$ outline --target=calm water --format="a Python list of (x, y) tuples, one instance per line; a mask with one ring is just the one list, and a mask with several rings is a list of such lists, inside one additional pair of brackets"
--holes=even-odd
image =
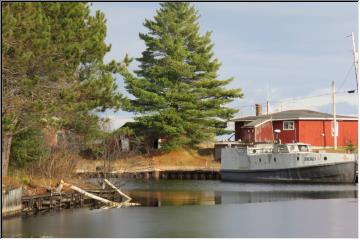
[(7, 237), (358, 237), (358, 222), (357, 185), (316, 185), (227, 183), (219, 181), (186, 181), (168, 180), (144, 182), (138, 181), (121, 182), (113, 181), (133, 197), (134, 201), (141, 203), (141, 207), (101, 210), (77, 209), (54, 212), (36, 216), (13, 218), (3, 221), (2, 234)]

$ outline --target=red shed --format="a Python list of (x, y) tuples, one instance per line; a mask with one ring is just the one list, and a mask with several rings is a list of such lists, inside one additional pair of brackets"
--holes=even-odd
[[(307, 143), (319, 147), (329, 147), (333, 146), (333, 115), (326, 113), (319, 112), (308, 110), (289, 110), (266, 115), (252, 116), (234, 119), (235, 125), (235, 140), (245, 142), (273, 142), (274, 140), (278, 140), (282, 143), (301, 142)], [(350, 116), (337, 115), (337, 146), (347, 146), (351, 141), (354, 145), (358, 145), (358, 117)]]

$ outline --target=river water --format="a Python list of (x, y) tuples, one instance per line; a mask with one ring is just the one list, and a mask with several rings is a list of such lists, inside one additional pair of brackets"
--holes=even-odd
[(209, 237), (354, 237), (358, 236), (358, 215), (357, 185), (324, 185), (231, 183), (218, 181), (165, 180), (155, 181), (134, 180), (123, 182), (112, 179), (114, 183), (119, 186), (133, 198), (135, 202), (141, 203), (141, 207), (137, 207), (113, 209), (71, 209), (34, 216), (9, 218), (3, 221), (2, 235), (6, 237)]

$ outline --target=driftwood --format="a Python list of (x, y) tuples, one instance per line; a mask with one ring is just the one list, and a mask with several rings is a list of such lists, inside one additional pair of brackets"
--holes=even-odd
[(120, 207), (122, 206), (121, 203), (117, 203), (100, 197), (90, 193), (80, 188), (70, 184), (64, 183), (63, 184), (64, 186), (68, 186), (69, 187), (73, 190), (85, 195), (86, 196), (101, 202), (107, 205), (114, 207)]
[(56, 188), (55, 187), (55, 192), (60, 193), (61, 193), (61, 192), (63, 188), (63, 185), (64, 183), (62, 179)]
[[(63, 182), (63, 180), (61, 180), (61, 184), (64, 186), (68, 186), (69, 187), (73, 190), (85, 195), (86, 196), (101, 202), (105, 204), (109, 207), (114, 208), (112, 207), (117, 207), (119, 208), (125, 206), (136, 206), (140, 204), (136, 203), (132, 203), (128, 202), (131, 200), (128, 200), (124, 202), (119, 203), (108, 200), (90, 193), (80, 188), (70, 184)], [(120, 190), (117, 192), (121, 192)], [(116, 188), (115, 185), (114, 187)]]
[(111, 182), (106, 179), (104, 179), (104, 182), (110, 186), (110, 187), (114, 189), (122, 196), (128, 199), (125, 201), (128, 202), (132, 200), (133, 199), (124, 193), (118, 188), (114, 186)]

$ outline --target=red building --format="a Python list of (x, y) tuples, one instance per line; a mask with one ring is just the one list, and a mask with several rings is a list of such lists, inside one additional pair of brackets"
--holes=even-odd
[[(308, 110), (289, 110), (266, 115), (252, 116), (234, 119), (235, 125), (235, 140), (249, 143), (258, 142), (272, 142), (276, 140), (280, 141), (281, 143), (304, 142), (319, 147), (330, 147), (334, 145), (333, 128), (333, 115), (325, 113)], [(351, 141), (353, 145), (358, 145), (358, 117), (337, 115), (337, 146), (347, 146)]]

